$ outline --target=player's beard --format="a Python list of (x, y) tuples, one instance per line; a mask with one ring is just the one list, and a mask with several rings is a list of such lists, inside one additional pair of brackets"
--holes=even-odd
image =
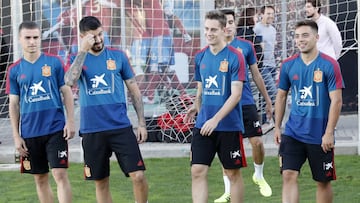
[(97, 53), (102, 51), (104, 47), (104, 44), (102, 40), (101, 42), (97, 43), (94, 44), (91, 49), (93, 52)]
[(310, 15), (306, 14), (306, 17), (310, 19), (313, 18), (314, 14), (315, 13), (311, 14), (308, 14)]

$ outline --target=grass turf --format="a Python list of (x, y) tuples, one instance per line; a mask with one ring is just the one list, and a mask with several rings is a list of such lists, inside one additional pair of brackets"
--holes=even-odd
[[(149, 184), (149, 203), (186, 203), (191, 202), (191, 182), (189, 158), (155, 158), (145, 160), (147, 169), (146, 174)], [(337, 173), (337, 180), (333, 182), (334, 198), (334, 202), (360, 202), (360, 157), (347, 155), (345, 156), (336, 156), (335, 161)], [(261, 196), (257, 187), (251, 180), (253, 169), (252, 159), (248, 158), (248, 167), (242, 169), (245, 185), (245, 202), (256, 203), (263, 203), (281, 202), (281, 189), (282, 181), (279, 173), (278, 160), (276, 157), (266, 157), (264, 174), (267, 181), (271, 186), (273, 191), (273, 196), (266, 198)], [(32, 176), (27, 174), (21, 174), (17, 171), (4, 171), (0, 173), (0, 202), (15, 203), (38, 202), (35, 188)], [(68, 170), (72, 188), (73, 196), (73, 202), (78, 203), (87, 203), (96, 202), (95, 195), (95, 189), (93, 181), (84, 181), (82, 164), (71, 163), (69, 170)], [(112, 196), (115, 203), (130, 203), (134, 202), (133, 197), (131, 180), (123, 175), (116, 162), (111, 162), (111, 175), (110, 180)], [(308, 165), (305, 164), (299, 177), (300, 195), (300, 202), (315, 202), (316, 185), (311, 176)], [(223, 186), (221, 170), (218, 159), (215, 159), (212, 166), (209, 171), (209, 202), (212, 202), (223, 193)], [(56, 187), (52, 178), (51, 183), (56, 198)]]

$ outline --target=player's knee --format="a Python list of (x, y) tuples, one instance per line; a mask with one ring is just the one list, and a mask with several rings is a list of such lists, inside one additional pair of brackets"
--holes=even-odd
[(55, 168), (57, 169), (52, 169), (52, 174), (56, 182), (63, 181), (63, 180), (67, 180), (68, 176), (67, 171), (65, 168)]
[(34, 180), (36, 184), (36, 185), (41, 186), (48, 184), (48, 175), (47, 173), (45, 174), (35, 174), (34, 176)]
[(197, 164), (193, 164), (195, 165), (192, 165), (191, 170), (191, 174), (193, 179), (197, 179), (200, 178), (205, 177), (207, 173), (207, 169), (208, 167), (204, 165)]
[(249, 140), (253, 148), (258, 148), (263, 147), (263, 142), (261, 138), (262, 137), (256, 136), (255, 137), (251, 137)]
[(225, 169), (224, 171), (227, 177), (229, 178), (230, 182), (232, 182), (241, 177), (240, 170), (238, 169)]
[(137, 171), (133, 172), (129, 174), (131, 178), (134, 183), (141, 183), (146, 181), (146, 179), (145, 175), (143, 171)]
[(289, 183), (296, 182), (298, 177), (298, 173), (299, 174), (297, 171), (291, 170), (285, 170), (282, 172), (283, 182), (285, 183)]

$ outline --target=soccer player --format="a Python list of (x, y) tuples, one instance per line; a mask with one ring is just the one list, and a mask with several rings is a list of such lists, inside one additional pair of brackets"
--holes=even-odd
[(321, 8), (321, 4), (320, 0), (307, 0), (305, 6), (306, 17), (311, 19), (317, 23), (319, 30), (318, 28), (319, 39), (317, 43), (317, 46), (320, 51), (332, 57), (337, 60), (340, 56), (342, 48), (342, 41), (341, 34), (335, 22), (330, 19), (329, 17), (325, 16), (320, 13)]
[[(57, 187), (57, 195), (59, 203), (68, 203), (72, 201), (72, 194), (67, 172), (68, 164), (68, 140), (74, 137), (75, 133), (73, 99), (71, 90), (69, 86), (65, 85), (64, 78), (64, 67), (63, 63), (59, 57), (47, 54), (41, 52), (41, 32), (39, 27), (35, 22), (29, 21), (25, 21), (19, 25), (19, 42), (22, 47), (23, 57), (10, 66), (8, 71), (6, 91), (9, 95), (9, 112), (15, 146), (21, 157), (21, 173), (29, 173), (33, 175), (39, 200), (41, 202), (54, 202), (53, 193), (49, 181), (49, 165)], [(66, 123), (63, 108), (62, 95), (66, 111)]]
[[(244, 83), (241, 101), (239, 105), (242, 107), (243, 120), (245, 131), (242, 138), (248, 138), (252, 148), (252, 156), (254, 160), (254, 164), (255, 172), (252, 178), (255, 184), (259, 185), (260, 192), (263, 196), (268, 197), (272, 195), (272, 191), (270, 187), (263, 176), (264, 154), (264, 147), (261, 136), (262, 136), (262, 131), (255, 103), (249, 82)], [(251, 72), (254, 81), (266, 101), (266, 111), (270, 119), (272, 116), (272, 103), (270, 98), (266, 91), (266, 88), (264, 82), (258, 69), (256, 55), (254, 47), (251, 42), (239, 37), (235, 37), (236, 30), (235, 19), (235, 11), (226, 9), (220, 11), (226, 15), (227, 20), (225, 38), (226, 36), (226, 42), (241, 52), (245, 59), (246, 73)], [(225, 189), (224, 195), (214, 201), (215, 203), (230, 202), (230, 182), (227, 176), (223, 174)], [(247, 73), (247, 80), (250, 80)]]
[(207, 174), (210, 166), (217, 152), (224, 169), (224, 172), (229, 178), (231, 186), (230, 193), (232, 202), (242, 202), (244, 187), (242, 175), (240, 169), (242, 167), (246, 167), (246, 160), (243, 147), (241, 134), (244, 130), (241, 108), (239, 104), (241, 97), (243, 86), (243, 82), (246, 80), (244, 59), (241, 53), (232, 46), (228, 46), (225, 40), (226, 17), (221, 11), (208, 11), (205, 16), (205, 37), (208, 45), (196, 54), (195, 59), (195, 79), (197, 82), (197, 91), (195, 105), (191, 107), (188, 111), (184, 121), (187, 122), (193, 118), (197, 112), (197, 116), (191, 144), (191, 163), (192, 185), (192, 196), (193, 202), (200, 203), (208, 203), (208, 189)]
[[(88, 16), (81, 19), (79, 26), (81, 40), (79, 51), (76, 56), (71, 56), (68, 63), (70, 68), (65, 75), (65, 80), (68, 85), (73, 85), (78, 81), (80, 89), (80, 134), (83, 139), (82, 143), (84, 152), (84, 172), (86, 180), (95, 180), (96, 196), (98, 202), (112, 202), (109, 186), (110, 166), (110, 156), (114, 152), (121, 168), (125, 175), (131, 177), (135, 199), (136, 203), (143, 203), (147, 202), (148, 190), (148, 184), (144, 173), (145, 167), (139, 148), (138, 143), (144, 142), (147, 138), (147, 133), (141, 94), (134, 78), (133, 72), (127, 57), (124, 52), (117, 50), (108, 48), (104, 46), (104, 41), (103, 29), (100, 21), (96, 17)], [(137, 135), (135, 135), (127, 113), (124, 85), (128, 88), (138, 119)]]
[[(279, 87), (276, 99), (275, 108), (275, 128), (274, 137), (276, 144), (280, 144), (279, 151), (280, 168), (282, 173), (283, 182), (282, 189), (282, 202), (290, 202), (295, 203), (299, 202), (298, 177), (302, 166), (307, 158), (308, 159), (312, 174), (313, 179), (317, 183), (316, 202), (332, 202), (333, 196), (331, 181), (336, 179), (334, 156), (334, 130), (340, 114), (342, 105), (342, 91), (344, 84), (339, 65), (335, 59), (321, 52), (319, 52), (316, 45), (319, 38), (317, 24), (311, 20), (305, 20), (297, 23), (295, 27), (295, 41), (300, 53), (293, 56), (283, 61), (280, 72)], [(292, 99), (291, 112), (283, 133), (281, 131), (281, 125), (285, 110), (287, 94), (291, 90)]]
[[(257, 36), (262, 36), (263, 44), (263, 59), (262, 66), (260, 70), (261, 74), (263, 78), (269, 95), (273, 103), (274, 103), (276, 95), (277, 88), (275, 83), (277, 75), (277, 70), (274, 52), (275, 51), (276, 37), (276, 29), (272, 24), (274, 21), (275, 10), (273, 6), (267, 6), (262, 7), (260, 11), (261, 15), (261, 21), (255, 24), (254, 28), (254, 32), (255, 32)], [(271, 119), (266, 117), (266, 114), (262, 114), (262, 124), (270, 125), (273, 129), (273, 123)]]

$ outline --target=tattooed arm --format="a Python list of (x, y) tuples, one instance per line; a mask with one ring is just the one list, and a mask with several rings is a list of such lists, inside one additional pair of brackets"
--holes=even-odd
[(146, 141), (147, 137), (146, 123), (144, 115), (144, 106), (142, 100), (142, 96), (138, 86), (136, 82), (134, 76), (133, 78), (126, 80), (125, 83), (129, 91), (129, 94), (132, 100), (133, 105), (135, 110), (137, 114), (138, 120), (138, 126), (137, 139), (139, 143)]
[(87, 34), (83, 37), (82, 37), (80, 46), (79, 51), (75, 59), (71, 65), (69, 70), (65, 73), (65, 81), (66, 85), (72, 86), (76, 83), (80, 76), (81, 75), (82, 67), (84, 63), (86, 56), (88, 52), (94, 44), (95, 42), (94, 35), (90, 34)]
[(69, 70), (65, 73), (65, 81), (66, 85), (71, 86), (72, 86), (76, 83), (80, 76), (81, 75), (82, 67), (84, 63), (87, 53), (88, 52), (82, 52), (82, 51), (78, 53), (75, 59), (71, 65)]

